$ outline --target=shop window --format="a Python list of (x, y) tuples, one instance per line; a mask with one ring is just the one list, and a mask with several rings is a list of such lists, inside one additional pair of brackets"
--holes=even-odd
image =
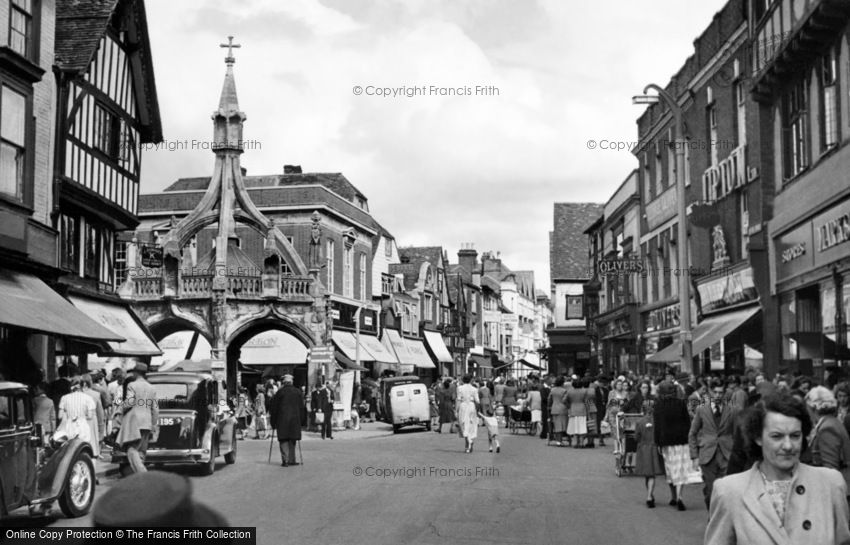
[(824, 359), (834, 359), (836, 352), (837, 331), (836, 326), (836, 293), (835, 286), (830, 280), (821, 285), (821, 313), (823, 352)]
[(796, 321), (796, 302), (794, 293), (781, 294), (780, 301), (780, 326), (782, 338), (782, 359), (787, 362), (797, 360)]

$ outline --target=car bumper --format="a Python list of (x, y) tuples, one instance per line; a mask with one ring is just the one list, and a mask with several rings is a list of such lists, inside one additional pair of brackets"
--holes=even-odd
[[(145, 453), (144, 460), (146, 464), (197, 464), (209, 462), (211, 455), (210, 451), (206, 449), (150, 449)], [(127, 463), (126, 453), (121, 452), (112, 454), (112, 463)]]

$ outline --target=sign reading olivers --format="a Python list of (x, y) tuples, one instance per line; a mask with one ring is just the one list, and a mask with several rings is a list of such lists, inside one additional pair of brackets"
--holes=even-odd
[(616, 258), (614, 259), (603, 259), (598, 261), (598, 273), (601, 275), (617, 275), (640, 274), (644, 272), (644, 265), (642, 261), (634, 258)]
[(845, 242), (850, 241), (850, 211), (817, 227), (818, 235), (818, 250), (821, 252)]

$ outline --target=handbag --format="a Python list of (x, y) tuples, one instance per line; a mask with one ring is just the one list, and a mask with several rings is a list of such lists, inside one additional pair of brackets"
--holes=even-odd
[(703, 479), (701, 470), (698, 465), (694, 464), (694, 467), (689, 470), (687, 474), (686, 480), (684, 484), (699, 484), (703, 483)]
[(316, 412), (315, 415), (315, 420), (316, 424), (323, 424), (325, 420), (324, 416), (325, 416), (323, 412)]
[(611, 424), (607, 421), (602, 421), (600, 425), (600, 434), (603, 435), (610, 435), (612, 431), (611, 426)]

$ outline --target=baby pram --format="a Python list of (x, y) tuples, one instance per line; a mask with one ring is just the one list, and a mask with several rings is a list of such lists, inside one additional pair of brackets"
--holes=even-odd
[(521, 408), (510, 407), (508, 425), (511, 432), (515, 434), (519, 432), (520, 429), (524, 429), (528, 435), (534, 435), (537, 430), (537, 422), (532, 423), (532, 415), (531, 410), (523, 406), (519, 407)]
[(614, 439), (615, 473), (619, 478), (624, 473), (633, 473), (634, 469), (633, 460), (634, 456), (628, 456), (626, 455), (636, 453), (637, 447), (635, 432), (635, 423), (644, 415), (637, 413), (618, 413), (615, 418), (615, 424), (612, 435)]

